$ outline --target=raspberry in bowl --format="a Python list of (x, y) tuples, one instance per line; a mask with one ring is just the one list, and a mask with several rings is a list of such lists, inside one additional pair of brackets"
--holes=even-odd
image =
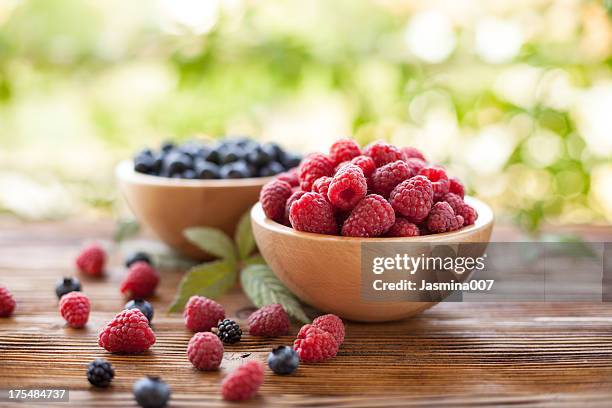
[(470, 242), (486, 244), (489, 240), (493, 223), (493, 213), (486, 204), (472, 197), (460, 195), (464, 190), (460, 180), (449, 176), (444, 168), (425, 162), (422, 153), (413, 148), (400, 148), (384, 142), (376, 142), (362, 149), (351, 139), (343, 139), (333, 144), (329, 154), (315, 153), (305, 158), (299, 166), (297, 184), (292, 185), (283, 179), (273, 179), (262, 188), (259, 202), (251, 211), (252, 225), (258, 248), (270, 267), (284, 284), (301, 299), (322, 311), (357, 321), (379, 321), (394, 320), (411, 316), (433, 305), (434, 301), (365, 301), (361, 295), (361, 259), (363, 244), (370, 243), (415, 244), (406, 246), (406, 252), (414, 252), (412, 256), (418, 256), (419, 244), (441, 243), (454, 244)]

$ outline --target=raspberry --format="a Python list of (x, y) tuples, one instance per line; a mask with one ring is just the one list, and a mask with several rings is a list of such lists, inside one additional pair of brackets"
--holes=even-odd
[(184, 311), (185, 325), (190, 331), (201, 332), (210, 331), (212, 327), (215, 327), (219, 321), (225, 318), (225, 312), (223, 307), (218, 303), (212, 300), (202, 296), (192, 296), (187, 303)]
[(470, 225), (474, 224), (475, 220), (477, 219), (478, 215), (475, 209), (464, 202), (459, 195), (452, 193), (447, 193), (441, 200), (448, 203), (452, 208), (455, 214), (463, 217), (464, 221), (464, 226)]
[(284, 181), (276, 179), (267, 183), (262, 189), (260, 193), (260, 200), (264, 212), (267, 217), (277, 222), (283, 222), (285, 213), (285, 205), (288, 199), (292, 194), (291, 185)]
[(297, 190), (299, 191), (294, 191), (287, 201), (285, 207), (284, 225), (291, 226), (289, 219), (290, 209), (292, 204), (304, 195), (307, 193), (301, 190)]
[(141, 261), (132, 264), (121, 284), (120, 289), (121, 293), (132, 298), (143, 298), (153, 294), (159, 282), (160, 277), (156, 269), (147, 263)]
[(146, 316), (139, 309), (131, 309), (129, 310), (124, 310), (115, 316), (99, 334), (98, 341), (99, 345), (106, 350), (112, 353), (136, 353), (148, 350), (156, 341), (155, 335), (149, 326)]
[(426, 163), (423, 161), (417, 158), (409, 158), (405, 160), (406, 164), (411, 168), (411, 171), (413, 175), (418, 175), (423, 168), (426, 167)]
[(290, 327), (290, 322), (288, 314), (280, 304), (270, 304), (259, 309), (250, 315), (248, 319), (249, 331), (250, 334), (255, 336), (270, 337), (276, 337), (288, 334)]
[(335, 220), (333, 208), (324, 196), (318, 193), (309, 192), (305, 194), (291, 205), (290, 212), (290, 221), (293, 228), (299, 231), (335, 235), (338, 233), (338, 227)]
[(387, 164), (375, 170), (370, 179), (370, 186), (373, 192), (381, 195), (384, 197), (388, 197), (392, 190), (401, 182), (415, 175), (415, 173), (406, 162), (399, 160)]
[(332, 180), (332, 177), (324, 176), (318, 179), (313, 183), (312, 190), (314, 192), (319, 193), (326, 197), (329, 189), (330, 184)]
[(419, 159), (425, 162), (427, 161), (422, 153), (422, 152), (415, 148), (413, 147), (408, 146), (400, 148), (400, 150), (404, 155), (406, 159), (414, 158)]
[(264, 379), (264, 366), (260, 361), (251, 360), (240, 366), (223, 380), (221, 387), (221, 392), (224, 399), (230, 401), (240, 401), (249, 399), (255, 396)]
[(330, 158), (321, 153), (315, 153), (304, 159), (300, 165), (298, 172), (299, 179), (302, 190), (307, 191), (311, 191), (313, 183), (319, 178), (325, 176), (333, 176), (334, 164)]
[(380, 236), (386, 232), (395, 222), (395, 214), (391, 205), (381, 195), (371, 194), (362, 199), (356, 206), (344, 223), (342, 229), (342, 235), (346, 236), (361, 237), (373, 237)]
[(325, 331), (333, 335), (337, 342), (339, 347), (344, 341), (345, 335), (345, 328), (342, 320), (338, 316), (331, 314), (328, 314), (317, 317), (312, 323), (312, 326), (316, 327)]
[(426, 225), (429, 231), (436, 233), (442, 233), (457, 230), (463, 225), (463, 217), (455, 214), (450, 204), (444, 201), (435, 203), (428, 216)]
[(434, 200), (439, 201), (449, 190), (449, 181), (446, 172), (443, 168), (434, 166), (430, 166), (428, 167), (424, 167), (419, 173), (419, 175), (422, 175), (428, 178), (432, 183), (434, 194)]
[(419, 236), (420, 232), (419, 227), (405, 218), (401, 217), (396, 217), (396, 220), (393, 226), (387, 231), (386, 236), (393, 237), (406, 237)]
[(357, 165), (348, 164), (340, 169), (333, 178), (329, 186), (327, 196), (334, 207), (347, 211), (353, 208), (367, 194), (367, 181), (361, 169)]
[(401, 183), (391, 192), (389, 200), (392, 206), (398, 214), (403, 216), (409, 221), (415, 223), (419, 223), (426, 218), (433, 204), (433, 189), (432, 184), (425, 176), (416, 176)]
[(198, 332), (189, 341), (187, 349), (187, 353), (189, 360), (193, 365), (196, 368), (200, 370), (209, 371), (215, 370), (219, 367), (223, 357), (224, 349), (223, 344), (216, 335), (210, 332)]
[(465, 195), (465, 191), (464, 187), (460, 181), (455, 177), (451, 177), (450, 179), (449, 177), (449, 192), (452, 193), (456, 194), (462, 198), (463, 199)]
[(336, 356), (339, 347), (338, 343), (332, 334), (320, 328), (309, 325), (305, 325), (300, 331), (297, 338), (294, 342), (293, 348), (298, 354), (302, 362), (321, 362), (326, 361)]
[(5, 286), (0, 286), (0, 317), (7, 317), (11, 315), (15, 309), (16, 303), (12, 295)]
[(98, 276), (102, 274), (106, 260), (106, 254), (103, 248), (99, 245), (94, 243), (83, 249), (76, 260), (76, 265), (81, 272), (94, 276)]
[(349, 163), (356, 165), (361, 168), (366, 178), (369, 178), (376, 169), (376, 165), (373, 159), (368, 156), (363, 155), (353, 158)]
[(350, 139), (341, 139), (332, 144), (329, 154), (330, 159), (334, 162), (334, 165), (337, 165), (345, 161), (348, 161), (362, 154), (358, 145), (354, 140)]
[(388, 143), (382, 141), (378, 141), (371, 144), (367, 146), (364, 150), (364, 154), (371, 157), (374, 161), (376, 165), (376, 167), (380, 167), (388, 163), (393, 162), (399, 160), (404, 160), (405, 158), (400, 150), (395, 146)]
[(83, 327), (87, 323), (90, 311), (90, 302), (87, 296), (80, 292), (70, 292), (62, 296), (59, 303), (59, 309), (62, 316), (70, 327), (77, 328)]
[(284, 181), (291, 185), (293, 187), (299, 186), (299, 181), (297, 172), (294, 168), (292, 170), (285, 172), (279, 174), (276, 178), (276, 180), (279, 180)]

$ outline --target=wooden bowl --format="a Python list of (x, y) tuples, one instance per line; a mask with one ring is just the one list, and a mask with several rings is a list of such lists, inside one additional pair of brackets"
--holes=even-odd
[[(357, 238), (326, 235), (300, 232), (275, 222), (266, 217), (259, 202), (251, 211), (251, 218), (254, 235), (260, 252), (270, 267), (282, 282), (297, 296), (305, 302), (324, 312), (333, 313), (344, 318), (357, 321), (389, 321), (410, 317), (432, 306), (438, 302), (407, 302), (363, 301), (361, 294), (361, 245), (364, 241), (371, 242), (418, 243), (460, 243), (465, 242), (488, 243), (491, 233), (494, 220), (493, 213), (489, 206), (474, 198), (466, 197), (466, 201), (476, 209), (479, 215), (475, 224), (450, 233), (404, 238)], [(414, 256), (420, 256), (413, 244), (406, 252), (414, 251)]]
[(186, 228), (200, 226), (219, 228), (233, 237), (236, 226), (241, 216), (251, 208), (258, 200), (261, 187), (272, 178), (271, 177), (222, 180), (182, 180), (148, 175), (135, 172), (131, 161), (123, 161), (116, 167), (116, 174), (120, 189), (129, 206), (139, 221), (151, 228), (156, 235), (169, 246), (186, 255), (198, 259), (210, 259), (210, 256), (193, 245), (185, 239), (183, 232)]

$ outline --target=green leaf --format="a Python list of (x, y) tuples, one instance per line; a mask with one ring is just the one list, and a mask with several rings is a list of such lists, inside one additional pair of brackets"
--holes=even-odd
[(238, 250), (239, 259), (243, 260), (247, 258), (253, 251), (255, 247), (255, 242), (252, 230), (250, 216), (250, 211), (247, 211), (241, 218), (236, 229), (234, 240)]
[(119, 243), (134, 236), (138, 233), (140, 229), (140, 225), (136, 220), (130, 219), (124, 219), (117, 222), (113, 236), (114, 242)]
[(286, 288), (274, 274), (267, 265), (261, 264), (247, 266), (241, 273), (241, 283), (244, 291), (251, 301), (258, 307), (262, 307), (269, 304), (277, 303), (281, 304), (290, 316), (303, 323), (310, 322), (297, 298)]
[(209, 298), (217, 298), (229, 289), (234, 286), (236, 279), (236, 271), (234, 263), (227, 260), (205, 263), (197, 266), (189, 270), (183, 278), (173, 301), (168, 311), (171, 312), (180, 312), (191, 296), (196, 295), (205, 296)]
[(224, 232), (215, 228), (203, 227), (187, 228), (184, 232), (185, 237), (194, 244), (211, 255), (224, 259), (229, 259), (235, 261), (236, 257), (236, 250), (232, 241)]

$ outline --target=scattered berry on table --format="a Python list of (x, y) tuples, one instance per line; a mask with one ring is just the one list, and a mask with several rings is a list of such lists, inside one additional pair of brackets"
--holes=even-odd
[(322, 194), (325, 197), (327, 197), (329, 187), (332, 181), (332, 177), (324, 176), (318, 179), (313, 183), (312, 190), (314, 192)]
[(412, 178), (404, 181), (397, 186), (390, 194), (389, 201), (396, 212), (410, 221), (418, 224), (426, 218), (433, 204), (433, 189), (432, 184), (425, 176), (416, 176)]
[(195, 332), (209, 331), (216, 326), (219, 321), (225, 318), (225, 310), (220, 304), (212, 300), (202, 296), (192, 296), (188, 301), (185, 307), (184, 312), (185, 324), (188, 329)]
[(357, 166), (349, 163), (338, 170), (332, 179), (329, 185), (327, 196), (332, 205), (340, 210), (347, 211), (353, 209), (365, 196), (367, 192), (367, 181), (361, 169)]
[(449, 188), (450, 184), (446, 171), (442, 168), (437, 166), (429, 166), (421, 169), (419, 174), (424, 176), (428, 178), (432, 183), (434, 194), (434, 200), (437, 201), (441, 199), (445, 194), (449, 192)]
[(106, 253), (102, 247), (99, 244), (93, 243), (83, 249), (76, 260), (76, 265), (80, 271), (86, 274), (94, 276), (99, 276), (103, 273), (106, 260)]
[(312, 362), (323, 362), (331, 359), (336, 356), (339, 346), (334, 336), (330, 333), (317, 327), (310, 325), (305, 325), (300, 331), (297, 338), (294, 342), (293, 348), (300, 357), (300, 361), (309, 363)]
[(400, 149), (393, 145), (382, 141), (378, 141), (372, 143), (364, 148), (364, 154), (370, 157), (375, 161), (376, 167), (380, 167), (385, 165), (385, 164), (399, 160), (404, 160), (405, 158), (403, 154)]
[(125, 263), (126, 268), (130, 268), (134, 263), (139, 262), (145, 262), (149, 264), (149, 265), (153, 265), (150, 255), (145, 252), (139, 251), (131, 254), (126, 258)]
[(258, 390), (262, 384), (264, 379), (264, 367), (262, 363), (258, 361), (252, 360), (245, 363), (232, 372), (222, 381), (221, 392), (224, 399), (230, 401), (240, 401), (247, 400), (255, 396)]
[(343, 162), (352, 160), (354, 158), (361, 155), (361, 151), (359, 146), (354, 140), (350, 139), (341, 139), (332, 144), (330, 148), (329, 156), (335, 166)]
[(424, 162), (426, 162), (427, 161), (421, 151), (413, 147), (409, 146), (404, 146), (406, 147), (401, 147), (400, 150), (404, 155), (406, 159), (414, 158), (419, 159)]
[(361, 200), (352, 211), (342, 226), (342, 235), (356, 237), (375, 237), (383, 235), (387, 230), (391, 228), (395, 221), (395, 213), (390, 203), (381, 196), (376, 194), (370, 194)]
[(0, 285), (0, 317), (7, 317), (11, 315), (14, 311), (16, 304), (15, 300), (12, 295), (6, 287)]
[(77, 278), (73, 277), (65, 277), (60, 279), (56, 285), (55, 290), (58, 299), (64, 295), (70, 292), (77, 291), (81, 291), (81, 286), (80, 282)]
[(331, 314), (327, 314), (318, 317), (312, 321), (312, 326), (313, 326), (328, 332), (328, 333), (332, 334), (338, 343), (339, 347), (344, 341), (345, 335), (345, 327), (343, 322), (338, 316)]
[(106, 350), (113, 353), (138, 353), (148, 350), (156, 341), (155, 335), (151, 329), (148, 321), (145, 315), (139, 309), (125, 310), (116, 315), (100, 332), (98, 338), (99, 345)]
[(386, 236), (391, 237), (406, 237), (419, 236), (420, 232), (419, 227), (415, 224), (409, 221), (405, 218), (398, 216), (397, 215), (394, 225), (387, 231)]
[(376, 165), (373, 159), (368, 156), (363, 155), (353, 158), (349, 163), (356, 165), (361, 168), (363, 172), (365, 177), (369, 178), (376, 169)]
[(333, 208), (326, 198), (322, 194), (309, 192), (301, 197), (292, 204), (290, 209), (289, 218), (292, 227), (299, 231), (335, 235), (338, 231), (338, 226), (335, 219)]
[(456, 230), (463, 226), (463, 217), (455, 214), (450, 204), (444, 201), (435, 203), (428, 216), (426, 224), (428, 230), (434, 233), (442, 233)]
[(126, 275), (121, 283), (120, 288), (121, 293), (132, 298), (142, 298), (152, 295), (155, 291), (160, 279), (158, 271), (149, 264), (143, 261), (139, 261), (131, 265)]
[(158, 377), (152, 376), (148, 376), (141, 379), (134, 383), (133, 392), (136, 401), (142, 408), (162, 408), (166, 406), (171, 396), (171, 391), (169, 386), (162, 380)]
[(252, 313), (248, 318), (249, 334), (256, 336), (269, 337), (276, 337), (288, 334), (290, 329), (290, 320), (288, 315), (281, 304), (271, 304), (263, 307)]
[(321, 153), (314, 153), (303, 160), (299, 166), (298, 175), (300, 183), (300, 187), (305, 191), (311, 191), (313, 183), (319, 178), (325, 176), (332, 176), (334, 171), (334, 164), (329, 157)]
[(398, 160), (387, 164), (375, 170), (371, 177), (370, 185), (372, 192), (388, 198), (392, 190), (401, 182), (412, 177), (416, 174), (406, 162), (402, 160)]
[(87, 372), (87, 378), (90, 383), (94, 386), (102, 388), (105, 388), (109, 386), (114, 376), (114, 370), (112, 366), (109, 362), (104, 359), (98, 358), (93, 361), (88, 365)]
[(216, 332), (217, 335), (222, 342), (228, 344), (233, 344), (240, 341), (242, 335), (242, 331), (239, 325), (234, 321), (230, 319), (224, 319), (218, 324)]
[(88, 297), (84, 294), (80, 292), (70, 292), (60, 297), (59, 308), (61, 315), (66, 321), (69, 326), (75, 328), (81, 328), (87, 323), (90, 311), (90, 302)]
[(465, 189), (462, 183), (455, 177), (450, 177), (449, 180), (449, 192), (452, 193), (456, 194), (459, 196), (463, 199), (465, 195)]
[(152, 305), (148, 301), (139, 298), (131, 300), (125, 304), (124, 309), (128, 310), (131, 309), (138, 309), (144, 314), (150, 324), (154, 314), (154, 310)]
[(268, 360), (268, 366), (274, 373), (282, 375), (288, 375), (293, 373), (298, 368), (300, 359), (296, 351), (288, 346), (280, 346), (275, 348), (269, 353)]
[(189, 360), (196, 369), (208, 371), (215, 370), (219, 367), (223, 357), (224, 349), (222, 342), (216, 335), (210, 332), (198, 332), (189, 341), (187, 349), (187, 353)]
[(283, 222), (285, 215), (285, 210), (286, 202), (292, 194), (292, 188), (290, 183), (276, 179), (265, 184), (261, 190), (259, 198), (264, 212), (267, 217), (278, 222)]

